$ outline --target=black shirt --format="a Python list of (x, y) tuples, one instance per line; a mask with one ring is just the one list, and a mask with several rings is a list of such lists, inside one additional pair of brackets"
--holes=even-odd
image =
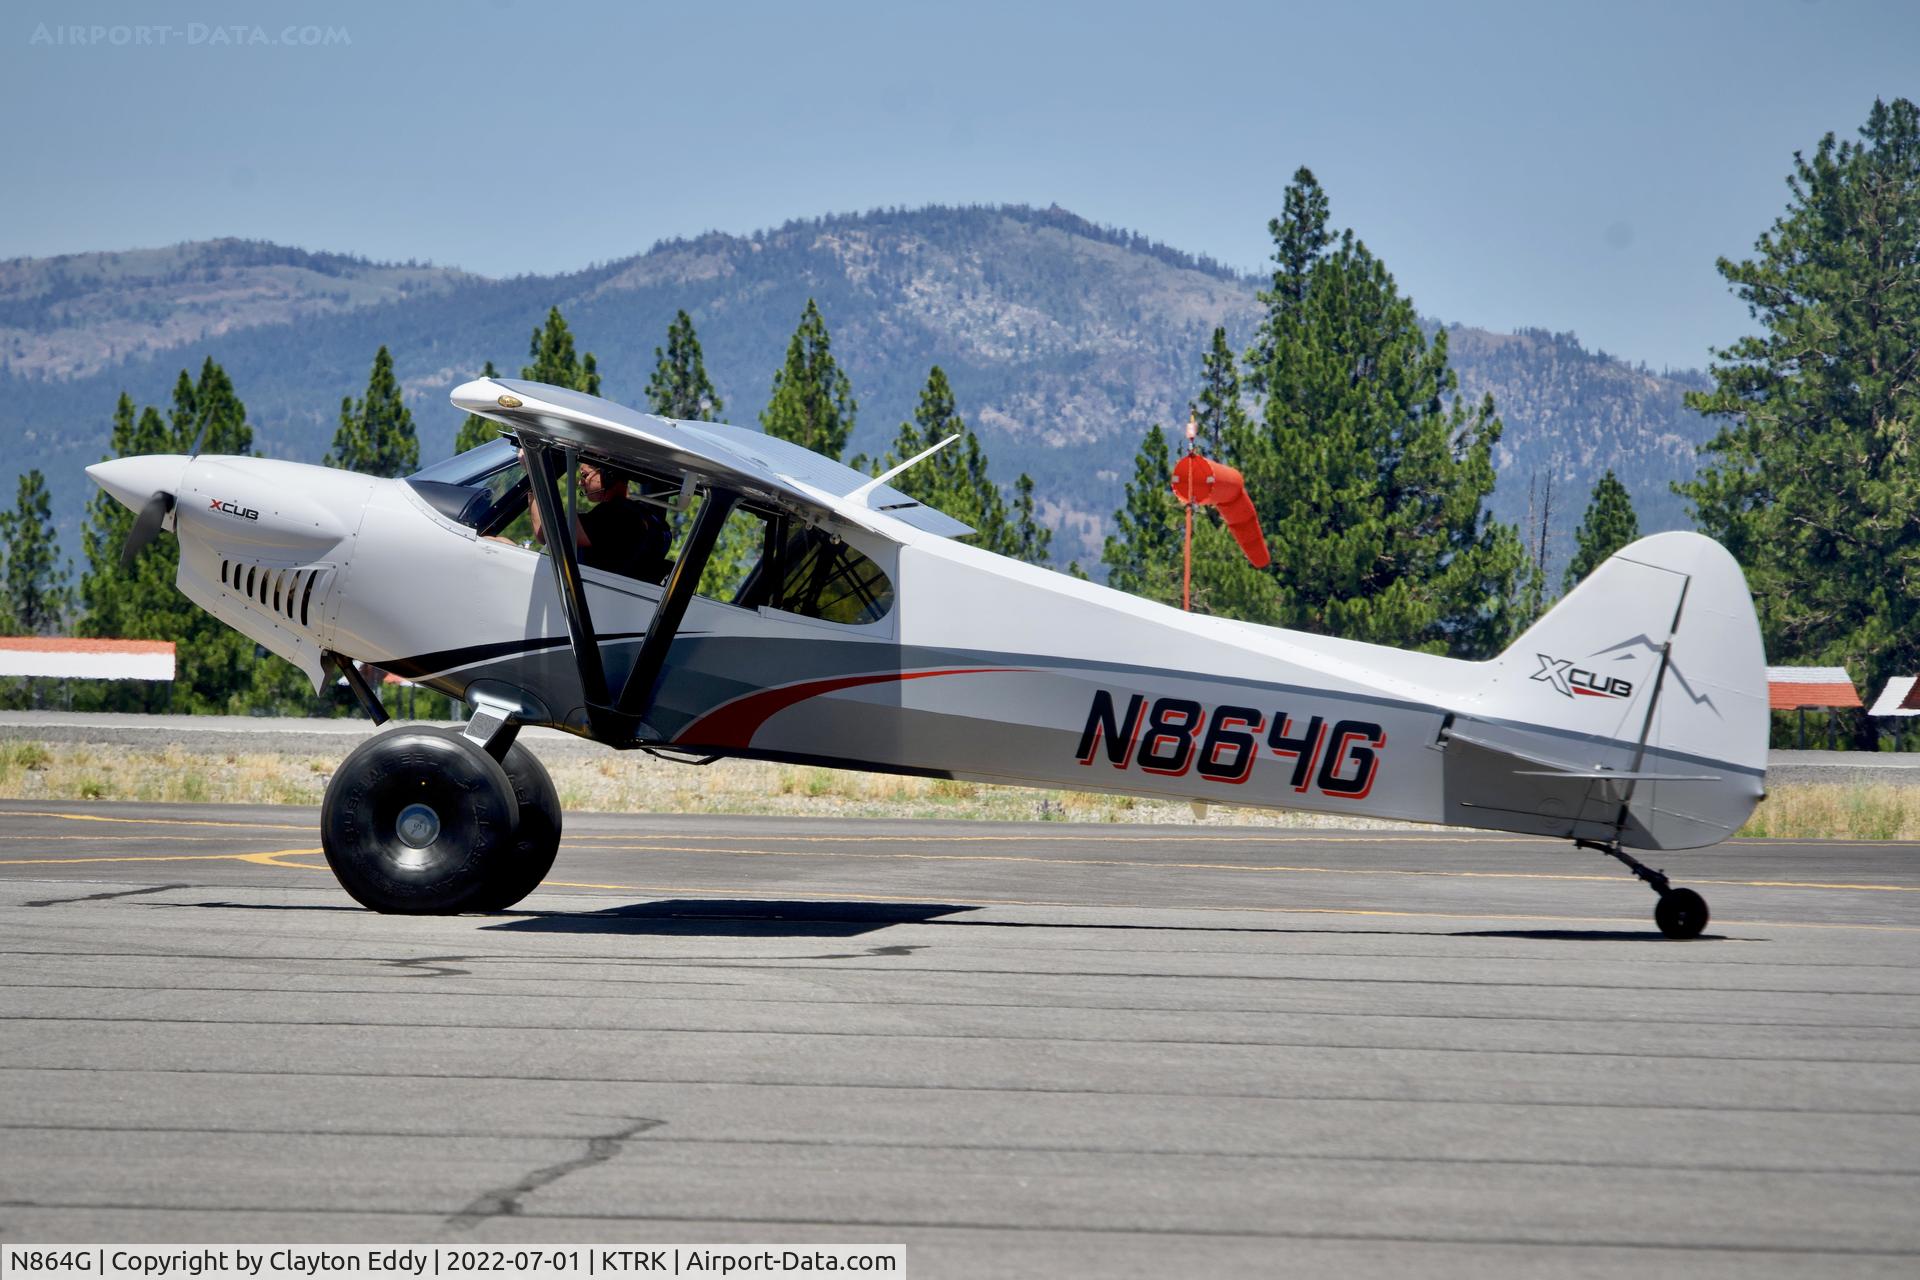
[(653, 508), (637, 501), (622, 499), (602, 503), (577, 517), (588, 544), (579, 550), (581, 564), (632, 578), (658, 582), (664, 575), (671, 534), (668, 524)]

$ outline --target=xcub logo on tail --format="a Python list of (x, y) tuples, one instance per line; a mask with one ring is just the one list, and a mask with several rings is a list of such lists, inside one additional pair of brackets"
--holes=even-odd
[(1529, 679), (1550, 684), (1558, 693), (1570, 698), (1578, 696), (1624, 699), (1631, 697), (1634, 687), (1632, 683), (1621, 678), (1602, 676), (1591, 671), (1575, 667), (1572, 660), (1556, 658), (1546, 654), (1537, 654), (1541, 667)]

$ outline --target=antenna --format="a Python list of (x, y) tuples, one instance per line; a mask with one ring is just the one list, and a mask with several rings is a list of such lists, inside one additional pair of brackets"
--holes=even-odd
[(957, 432), (865, 483), (848, 495), (848, 499), (869, 506), (872, 493), (879, 487), (960, 438)]

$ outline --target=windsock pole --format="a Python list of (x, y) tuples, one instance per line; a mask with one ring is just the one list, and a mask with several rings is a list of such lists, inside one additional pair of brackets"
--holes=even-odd
[[(1185, 508), (1185, 530), (1183, 554), (1183, 610), (1190, 611), (1190, 600), (1194, 514), (1194, 494), (1189, 487)], [(1189, 457), (1196, 452), (1197, 420), (1191, 412), (1186, 430)]]

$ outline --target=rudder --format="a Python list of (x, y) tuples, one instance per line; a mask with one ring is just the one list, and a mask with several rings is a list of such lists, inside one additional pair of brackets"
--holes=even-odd
[(1663, 533), (1639, 540), (1616, 553), (1489, 665), (1488, 677), (1449, 727), (1448, 807), (1495, 811), (1464, 820), (1511, 829), (1619, 842), (1639, 848), (1685, 848), (1714, 844), (1740, 828), (1763, 792), (1768, 723), (1764, 650), (1743, 573), (1724, 547), (1696, 533)]

